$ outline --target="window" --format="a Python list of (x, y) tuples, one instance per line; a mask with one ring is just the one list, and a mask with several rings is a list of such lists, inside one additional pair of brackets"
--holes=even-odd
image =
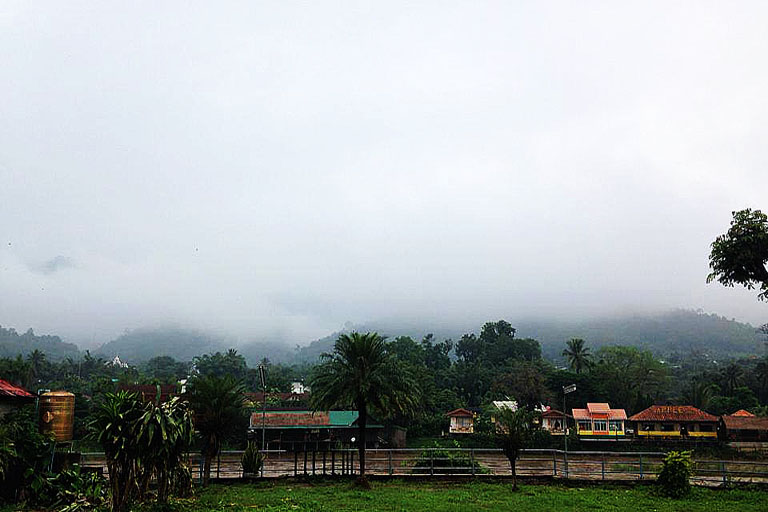
[(623, 422), (619, 421), (609, 421), (609, 430), (615, 432), (624, 430), (623, 429)]
[(699, 431), (704, 432), (712, 432), (713, 430), (713, 426), (709, 424), (700, 424), (699, 427)]
[(607, 431), (607, 421), (605, 420), (595, 420), (594, 423), (594, 430), (597, 431)]
[(669, 432), (669, 431), (673, 431), (673, 424), (669, 423), (663, 423), (662, 426), (662, 431)]
[(580, 431), (583, 430), (587, 431), (591, 430), (591, 425), (589, 421), (579, 421), (578, 423), (578, 427)]

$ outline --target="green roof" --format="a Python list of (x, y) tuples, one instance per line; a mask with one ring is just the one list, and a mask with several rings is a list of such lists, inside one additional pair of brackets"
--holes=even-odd
[[(293, 429), (342, 428), (353, 428), (359, 416), (358, 411), (351, 410), (339, 411), (283, 410), (266, 411), (265, 428)], [(258, 408), (253, 408), (251, 416), (251, 426), (255, 428), (261, 425), (262, 413)], [(380, 428), (384, 425), (377, 424), (372, 417), (366, 427)]]

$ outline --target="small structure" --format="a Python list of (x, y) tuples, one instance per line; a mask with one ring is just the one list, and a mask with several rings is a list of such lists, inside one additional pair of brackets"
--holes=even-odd
[(561, 411), (547, 407), (545, 411), (541, 413), (542, 419), (542, 429), (549, 432), (552, 435), (565, 435), (568, 421), (571, 416), (567, 415)]
[(744, 410), (741, 410), (731, 415), (723, 415), (720, 419), (720, 432), (723, 440), (730, 442), (768, 442), (768, 417), (758, 417)]
[(624, 409), (611, 409), (608, 403), (588, 403), (586, 409), (572, 409), (572, 416), (576, 422), (577, 431), (580, 436), (613, 437), (624, 436), (625, 432), (625, 422), (627, 418), (626, 413)]
[[(278, 406), (287, 408), (302, 409), (306, 409), (309, 404), (309, 398), (310, 396), (308, 392), (299, 393), (289, 392), (266, 392), (266, 401), (268, 406), (274, 409)], [(246, 400), (256, 408), (260, 408), (264, 402), (265, 395), (264, 392), (247, 392), (245, 395)]]
[(177, 395), (177, 386), (173, 384), (165, 385), (149, 385), (127, 384), (119, 384), (118, 390), (126, 391), (132, 393), (136, 393), (140, 395), (141, 399), (145, 402), (155, 402), (164, 403)]
[(692, 406), (654, 405), (628, 418), (636, 425), (635, 430), (637, 436), (641, 438), (692, 438), (704, 440), (708, 439), (713, 440), (717, 438), (717, 430), (718, 418)]
[[(267, 410), (263, 412), (256, 406), (251, 413), (248, 438), (260, 440), (263, 428), (267, 449), (328, 449), (338, 446), (348, 447), (354, 443), (359, 431), (358, 421), (358, 411), (321, 411), (299, 410)], [(366, 446), (376, 447), (380, 442), (384, 427), (369, 416), (366, 427)]]
[(33, 403), (35, 399), (35, 395), (18, 386), (16, 386), (5, 380), (0, 379), (0, 417), (26, 404)]
[(475, 413), (469, 410), (462, 408), (458, 408), (445, 414), (450, 418), (449, 434), (472, 434), (474, 431), (474, 423)]

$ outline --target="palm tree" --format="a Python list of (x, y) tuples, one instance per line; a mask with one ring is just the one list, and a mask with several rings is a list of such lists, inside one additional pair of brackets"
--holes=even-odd
[(30, 373), (28, 379), (28, 387), (31, 389), (36, 389), (35, 385), (40, 378), (47, 361), (45, 353), (44, 353), (37, 349), (35, 349), (26, 356), (30, 367)]
[(210, 478), (210, 469), (212, 460), (220, 453), (222, 440), (226, 435), (238, 427), (244, 413), (245, 401), (244, 393), (246, 388), (239, 381), (228, 375), (221, 377), (213, 375), (195, 377), (189, 382), (188, 399), (193, 412), (195, 428), (202, 439), (202, 454), (204, 458), (204, 469), (203, 484), (208, 485)]
[(683, 398), (687, 404), (689, 404), (700, 409), (706, 409), (712, 396), (715, 394), (718, 388), (716, 384), (709, 382), (701, 381), (698, 377), (694, 377), (691, 382), (689, 387), (683, 391)]
[(516, 409), (508, 408), (503, 408), (497, 412), (496, 434), (497, 439), (510, 463), (513, 479), (513, 490), (517, 490), (516, 469), (516, 461), (521, 450), (530, 443), (532, 437), (533, 429), (534, 412), (524, 407), (520, 407)]
[(415, 408), (419, 395), (418, 386), (413, 378), (398, 362), (394, 356), (388, 352), (385, 340), (375, 332), (363, 334), (354, 332), (340, 335), (335, 344), (333, 352), (322, 354), (320, 363), (309, 382), (312, 390), (311, 401), (314, 408), (327, 410), (339, 407), (354, 406), (358, 412), (357, 420), (359, 432), (357, 441), (359, 457), (359, 483), (365, 485), (365, 460), (366, 428), (369, 412), (374, 411), (382, 416), (387, 416), (397, 413), (407, 413)]
[(743, 376), (743, 369), (739, 366), (732, 363), (724, 370), (722, 375), (727, 395), (730, 396), (732, 395), (735, 389), (741, 381)]
[(574, 338), (567, 341), (567, 349), (563, 350), (562, 355), (567, 358), (570, 367), (578, 374), (583, 370), (589, 368), (591, 365), (591, 356), (589, 348), (585, 347), (585, 340), (578, 338)]
[(756, 364), (755, 373), (758, 380), (759, 387), (761, 398), (765, 399), (766, 395), (768, 392), (768, 357), (767, 357)]

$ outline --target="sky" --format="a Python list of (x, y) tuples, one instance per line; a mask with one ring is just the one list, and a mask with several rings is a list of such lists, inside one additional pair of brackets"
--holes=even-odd
[(279, 338), (303, 343), (354, 322), (404, 318), (429, 324), (537, 317), (577, 318), (677, 308), (699, 308), (755, 324), (768, 321), (768, 304), (758, 302), (754, 291), (705, 283), (710, 242), (727, 229), (733, 209), (768, 208), (768, 30), (768, 2), (298, 2), (57, 2), (0, 2), (0, 325), (57, 334), (80, 344), (100, 344), (129, 329), (168, 323), (217, 330), (244, 340)]

